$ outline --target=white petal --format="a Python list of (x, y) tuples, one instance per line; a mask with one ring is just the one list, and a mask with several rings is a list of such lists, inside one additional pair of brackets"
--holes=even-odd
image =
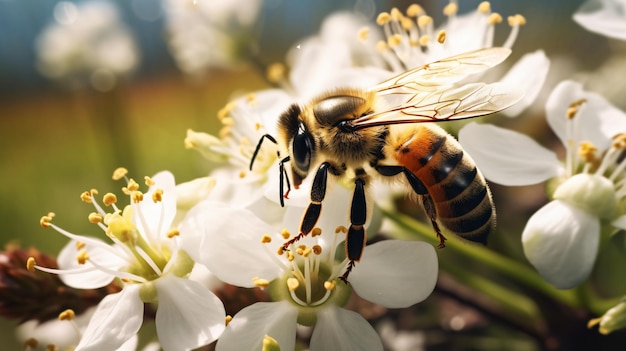
[(623, 230), (626, 230), (626, 215), (621, 215), (612, 222), (611, 223), (612, 226)]
[[(145, 235), (150, 234), (149, 238), (157, 239), (166, 237), (167, 232), (171, 229), (171, 225), (176, 214), (176, 189), (174, 175), (170, 172), (164, 171), (156, 174), (151, 178), (155, 183), (144, 196), (144, 200), (138, 204), (139, 208), (146, 221), (142, 221), (139, 216), (139, 211), (135, 210), (133, 214), (133, 222), (141, 233)], [(152, 194), (158, 189), (163, 190), (162, 201), (155, 203), (152, 199)]]
[(504, 83), (515, 87), (524, 93), (523, 99), (502, 112), (509, 117), (513, 117), (518, 115), (535, 101), (542, 88), (548, 73), (550, 65), (549, 61), (542, 49), (538, 51), (524, 55), (507, 73), (500, 81)]
[(295, 346), (297, 311), (289, 302), (283, 301), (281, 302), (258, 302), (243, 309), (235, 315), (218, 341), (216, 349), (218, 351), (261, 350), (264, 336), (267, 335), (273, 338), (279, 343), (281, 350), (293, 350)]
[(158, 306), (156, 314), (156, 327), (159, 341), (164, 351), (184, 350), (193, 349), (213, 342), (220, 336), (225, 327), (225, 312), (223, 304), (215, 294), (198, 283), (190, 280), (168, 275), (156, 280), (155, 285), (158, 292)]
[(333, 350), (340, 351), (383, 350), (382, 341), (376, 332), (372, 327), (362, 316), (355, 312), (347, 310), (335, 306), (331, 306), (318, 312), (317, 317), (317, 321), (311, 338), (310, 347), (311, 351), (318, 351)]
[(386, 240), (365, 247), (362, 259), (356, 266), (350, 276), (350, 281), (356, 293), (360, 296), (370, 301), (388, 308), (405, 308), (422, 301), (428, 297), (434, 289), (438, 274), (438, 260), (435, 250), (432, 245), (424, 242), (414, 241)]
[[(622, 132), (626, 132), (626, 114), (612, 105), (601, 95), (583, 90), (583, 86), (579, 83), (567, 80), (558, 84), (553, 90), (546, 104), (547, 121), (555, 133), (566, 146), (569, 138), (577, 138), (577, 141), (590, 141), (600, 150), (607, 148), (611, 142), (611, 138), (616, 134)], [(582, 111), (576, 117), (575, 123), (577, 123), (578, 136), (569, 136), (566, 132), (566, 114), (570, 104), (580, 99), (586, 99), (586, 104), (582, 106)]]
[(558, 175), (562, 172), (562, 167), (555, 153), (541, 146), (526, 135), (487, 124), (479, 124), (472, 122), (463, 127), (459, 132), (459, 141), (475, 162), (485, 177), (491, 181), (503, 185), (514, 186), (536, 184)]
[[(253, 278), (257, 277), (271, 281), (280, 274), (281, 268), (271, 258), (283, 239), (274, 229), (249, 210), (230, 206), (226, 204), (207, 201), (199, 204), (192, 209), (180, 226), (180, 245), (197, 262), (203, 264), (222, 281), (234, 285), (244, 287), (254, 287)], [(269, 244), (261, 244), (261, 237), (265, 234), (274, 234), (275, 240)]]
[[(84, 273), (72, 274), (61, 274), (60, 279), (69, 286), (81, 289), (95, 289), (108, 285), (116, 277), (97, 269)], [(116, 271), (126, 264), (126, 261), (115, 255), (111, 251), (115, 249), (111, 246), (110, 250), (91, 244), (91, 240), (101, 242), (103, 246), (110, 246), (99, 239), (91, 238), (90, 242), (86, 242), (84, 247), (80, 246), (82, 250), (87, 250), (90, 259), (100, 265)], [(65, 245), (57, 258), (60, 269), (79, 269), (87, 267), (94, 267), (88, 260), (84, 265), (79, 264), (77, 260), (78, 251), (76, 240), (72, 240)]]
[(113, 350), (118, 348), (126, 342), (127, 340), (136, 335), (143, 321), (143, 313), (144, 307), (143, 303), (139, 297), (139, 291), (140, 285), (128, 285), (123, 288), (121, 292), (106, 296), (99, 304), (79, 344), (76, 348), (76, 351), (81, 351), (92, 350), (96, 351), (103, 350)]
[(587, 30), (604, 35), (608, 37), (622, 40), (626, 40), (626, 3), (622, 0), (587, 0), (577, 11), (572, 18)]
[(590, 274), (595, 262), (600, 238), (600, 222), (598, 218), (590, 215), (579, 208), (562, 201), (554, 200), (547, 204), (535, 213), (529, 220), (522, 234), (522, 241), (525, 255), (545, 280), (560, 289), (567, 289), (572, 288), (583, 282)]

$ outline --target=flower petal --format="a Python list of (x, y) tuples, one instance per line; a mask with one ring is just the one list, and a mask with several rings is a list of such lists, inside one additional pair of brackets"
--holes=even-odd
[(207, 201), (201, 203), (193, 208), (180, 226), (180, 245), (195, 261), (204, 265), (221, 280), (230, 284), (243, 287), (254, 287), (253, 278), (258, 277), (271, 281), (279, 275), (282, 268), (272, 260), (271, 255), (275, 255), (275, 249), (277, 244), (273, 246), (268, 255), (266, 244), (261, 243), (262, 234), (274, 234), (275, 242), (281, 243), (283, 239), (274, 229), (249, 210), (231, 206), (221, 203)]
[[(133, 222), (141, 233), (152, 239), (166, 238), (167, 232), (171, 229), (171, 225), (176, 214), (176, 189), (174, 175), (168, 171), (164, 171), (156, 174), (151, 178), (155, 183), (144, 196), (144, 200), (137, 205), (142, 210), (133, 212)], [(157, 189), (163, 190), (162, 201), (154, 202), (151, 197)], [(143, 214), (143, 220), (139, 215), (140, 211)]]
[(311, 351), (335, 350), (340, 351), (383, 350), (382, 341), (376, 332), (368, 322), (358, 313), (334, 306), (331, 306), (318, 312), (317, 317), (317, 321), (311, 338), (310, 347)]
[(362, 259), (356, 266), (350, 277), (350, 281), (356, 293), (360, 296), (370, 301), (388, 308), (404, 308), (422, 301), (428, 297), (434, 289), (438, 274), (438, 260), (433, 246), (425, 242), (413, 241), (387, 240), (366, 246)]
[(158, 308), (156, 314), (156, 327), (159, 341), (164, 351), (194, 349), (215, 341), (221, 334), (225, 327), (225, 311), (222, 303), (217, 296), (197, 282), (169, 275), (156, 280), (155, 285), (158, 292)]
[(595, 263), (600, 237), (600, 220), (575, 206), (559, 200), (554, 200), (547, 204), (535, 213), (529, 220), (522, 234), (522, 242), (525, 255), (545, 280), (560, 289), (567, 289), (572, 288), (583, 282), (590, 274)]
[(582, 5), (573, 16), (573, 19), (579, 24), (588, 30), (608, 37), (622, 40), (626, 40), (626, 2), (618, 0), (589, 0)]
[(76, 348), (76, 351), (99, 350), (115, 350), (125, 343), (127, 340), (136, 335), (143, 321), (143, 313), (144, 307), (143, 303), (139, 297), (139, 291), (140, 285), (126, 285), (119, 293), (108, 295), (100, 302), (83, 335), (80, 342)]
[(550, 63), (542, 49), (538, 51), (524, 55), (507, 73), (500, 81), (504, 83), (515, 87), (524, 93), (523, 99), (502, 112), (509, 117), (514, 117), (518, 115), (534, 102), (541, 90), (548, 74)]
[[(611, 104), (601, 95), (583, 90), (582, 84), (567, 80), (558, 84), (553, 90), (546, 104), (547, 122), (565, 146), (571, 138), (578, 138), (574, 141), (588, 141), (593, 143), (600, 151), (609, 147), (613, 136), (618, 133), (626, 131), (626, 114)], [(586, 104), (581, 107), (582, 109), (576, 117), (578, 136), (567, 135), (566, 120), (567, 111), (571, 103), (582, 99), (586, 100)]]
[[(112, 270), (116, 271), (126, 264), (126, 261), (112, 253), (113, 247), (102, 241), (96, 238), (89, 238), (89, 241), (82, 242), (84, 246), (81, 245), (77, 246), (77, 241), (72, 240), (66, 244), (59, 254), (57, 261), (61, 269), (78, 269), (93, 266), (88, 260), (84, 265), (79, 264), (77, 258), (79, 251), (82, 250), (86, 250), (91, 260)], [(115, 277), (98, 269), (87, 272), (74, 274), (61, 274), (60, 279), (69, 286), (81, 289), (94, 289), (103, 287), (109, 284)], [(103, 243), (101, 245), (93, 245), (95, 241)], [(110, 247), (109, 251), (105, 246)]]
[(243, 309), (235, 315), (218, 341), (216, 349), (218, 351), (261, 350), (264, 336), (267, 335), (273, 338), (279, 343), (281, 350), (293, 350), (295, 347), (296, 323), (297, 319), (297, 309), (291, 306), (289, 302), (284, 301), (280, 302), (258, 302)]
[(509, 186), (515, 186), (535, 184), (559, 175), (562, 171), (562, 167), (555, 153), (541, 146), (526, 135), (487, 124), (479, 124), (472, 122), (463, 127), (459, 132), (459, 141), (465, 150), (470, 154), (485, 177), (493, 182)]

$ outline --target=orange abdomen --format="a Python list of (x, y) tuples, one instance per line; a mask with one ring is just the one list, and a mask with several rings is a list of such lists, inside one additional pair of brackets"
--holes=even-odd
[(437, 217), (440, 223), (449, 230), (465, 239), (486, 244), (487, 238), (495, 226), (495, 210), (489, 189), (482, 175), (471, 158), (463, 150), (458, 142), (450, 135), (439, 127), (427, 125), (420, 125), (413, 128), (407, 133), (403, 133), (395, 142), (394, 156), (399, 163), (411, 171), (425, 186), (435, 206)]

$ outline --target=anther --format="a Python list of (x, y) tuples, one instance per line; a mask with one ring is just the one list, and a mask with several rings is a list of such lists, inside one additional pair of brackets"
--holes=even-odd
[(580, 143), (579, 150), (579, 156), (587, 162), (592, 163), (596, 161), (596, 157), (597, 147), (594, 146), (591, 142), (587, 141), (584, 141)]
[(129, 191), (134, 191), (139, 190), (139, 185), (135, 180), (131, 178), (128, 182), (127, 187)]
[(369, 27), (362, 27), (358, 32), (358, 38), (360, 41), (364, 41), (367, 39), (370, 30)]
[(402, 12), (396, 8), (395, 7), (390, 10), (391, 20), (396, 21), (400, 21), (402, 18)]
[(324, 288), (329, 291), (334, 289), (336, 285), (336, 281), (332, 280), (334, 281), (325, 281), (324, 284)]
[(139, 203), (143, 201), (143, 196), (144, 194), (140, 191), (133, 191), (131, 194), (131, 198), (134, 203)]
[(128, 170), (126, 168), (122, 167), (118, 167), (118, 168), (114, 170), (112, 177), (113, 180), (119, 180), (123, 178), (128, 174)]
[(310, 252), (314, 252), (313, 251), (311, 247), (308, 247), (304, 249), (302, 253), (302, 256), (306, 258), (307, 257), (312, 253)]
[(262, 289), (267, 288), (265, 287), (269, 286), (269, 282), (268, 280), (256, 277), (255, 276), (252, 280), (254, 285)]
[(45, 350), (48, 351), (58, 351), (58, 349), (57, 345), (53, 344), (47, 344)]
[(302, 245), (298, 247), (295, 251), (297, 255), (302, 256), (303, 256), (303, 254), (306, 248), (307, 247)]
[(277, 254), (280, 256), (284, 254), (285, 250), (284, 251), (282, 244), (277, 250)]
[(81, 193), (80, 197), (83, 202), (88, 203), (92, 203), (92, 193), (88, 191), (84, 191), (86, 192)]
[(344, 226), (339, 226), (335, 229), (335, 233), (337, 234), (342, 233), (347, 233), (348, 231), (348, 229)]
[(291, 235), (289, 231), (285, 228), (281, 230), (281, 234), (284, 239), (289, 239)]
[(382, 40), (378, 41), (375, 47), (378, 52), (383, 52), (387, 50), (388, 48), (388, 46), (386, 42)]
[(35, 269), (36, 261), (34, 257), (30, 257), (27, 259), (26, 266), (27, 270), (30, 272), (34, 272)]
[(319, 245), (314, 245), (312, 248), (312, 249), (314, 253), (314, 254), (319, 255), (322, 253), (322, 247)]
[(526, 24), (526, 18), (519, 14), (517, 14), (513, 16), (510, 16), (507, 18), (508, 22), (509, 25), (513, 27), (516, 26), (521, 26)]
[(400, 21), (400, 23), (402, 27), (405, 31), (409, 31), (414, 25), (414, 21), (407, 17), (402, 17)]
[(177, 229), (172, 229), (167, 233), (167, 237), (170, 238), (172, 238), (180, 235), (180, 231)]
[(240, 179), (242, 179), (246, 177), (247, 172), (244, 170), (240, 170), (239, 174), (238, 175)]
[(321, 228), (317, 227), (315, 227), (311, 232), (311, 237), (314, 237), (319, 236), (323, 233), (322, 232)]
[(257, 102), (256, 94), (254, 93), (250, 93), (246, 96), (246, 100), (249, 105), (252, 106), (256, 105), (258, 101)]
[(501, 23), (503, 20), (502, 16), (498, 13), (494, 13), (496, 12), (492, 13), (491, 13), (488, 18), (488, 23), (489, 25), (493, 25)]
[(284, 80), (286, 68), (285, 68), (284, 64), (280, 63), (273, 63), (268, 66), (266, 70), (266, 76), (269, 82), (272, 83), (278, 83)]
[(423, 15), (419, 17), (418, 18), (417, 23), (420, 28), (423, 28), (428, 25), (432, 22), (432, 17), (431, 17), (427, 15)]
[(449, 16), (455, 15), (458, 11), (458, 4), (454, 2), (450, 2), (444, 7), (443, 12), (444, 15)]
[(261, 239), (261, 243), (271, 243), (272, 239), (272, 237), (268, 234), (264, 234)]
[(39, 343), (38, 343), (37, 339), (33, 338), (28, 338), (24, 343), (24, 347), (37, 348)]
[(144, 178), (144, 182), (146, 185), (146, 186), (150, 187), (155, 185), (155, 181), (150, 177), (149, 176), (145, 176)]
[(75, 246), (76, 249), (79, 250), (83, 250), (81, 249), (85, 248), (86, 244), (84, 242), (80, 241), (76, 241)]
[(488, 1), (482, 1), (478, 6), (477, 10), (481, 13), (487, 14), (488, 13), (491, 11), (490, 2)]
[(437, 42), (441, 44), (443, 44), (445, 42), (446, 38), (446, 31), (444, 30), (440, 30), (437, 36)]
[(293, 253), (289, 251), (288, 253), (287, 251), (287, 258), (289, 262), (292, 262), (295, 258), (294, 254)]
[(51, 224), (50, 223), (52, 220), (53, 216), (50, 216), (50, 214), (41, 217), (39, 222), (41, 227), (46, 228), (50, 227)]
[(228, 103), (222, 108), (218, 111), (217, 116), (218, 120), (220, 120), (220, 121), (229, 116), (232, 111), (235, 107), (235, 103), (231, 101), (231, 102)]
[(71, 309), (67, 309), (58, 314), (58, 320), (65, 321), (63, 320), (68, 320), (70, 321), (74, 319), (75, 317), (75, 312)]
[(155, 190), (152, 194), (152, 199), (154, 203), (157, 203), (162, 201), (163, 191), (163, 189), (155, 189)]
[(423, 35), (423, 36), (419, 38), (419, 45), (422, 46), (427, 46), (430, 40), (430, 36), (426, 35)]
[(626, 149), (626, 134), (620, 133), (613, 136), (612, 147), (619, 150), (623, 150)]
[(225, 319), (225, 323), (226, 327), (232, 320), (234, 318), (230, 315), (226, 315)]
[(103, 199), (103, 203), (107, 206), (111, 206), (111, 205), (116, 203), (117, 202), (117, 198), (115, 194), (111, 193), (108, 193), (104, 195)]
[(389, 35), (387, 42), (388, 46), (391, 48), (395, 47), (401, 44), (402, 38), (403, 37), (399, 34), (394, 34), (390, 36)]
[(103, 220), (103, 218), (101, 214), (94, 212), (93, 212), (89, 214), (88, 217), (89, 222), (94, 224), (101, 223)]
[(77, 257), (77, 262), (81, 265), (85, 264), (88, 259), (90, 258), (86, 250), (84, 249), (78, 252), (76, 259)]
[(390, 22), (391, 18), (391, 16), (389, 13), (385, 12), (381, 12), (377, 17), (376, 22), (379, 26), (381, 26)]
[(424, 14), (425, 12), (423, 8), (420, 5), (416, 4), (411, 4), (407, 9), (406, 11), (406, 15), (410, 17), (417, 17)]
[(300, 284), (298, 280), (295, 278), (288, 278), (287, 281), (287, 286), (290, 291), (294, 291), (298, 288)]

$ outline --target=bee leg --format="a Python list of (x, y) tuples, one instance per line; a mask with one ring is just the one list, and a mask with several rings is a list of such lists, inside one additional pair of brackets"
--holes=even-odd
[(351, 224), (346, 237), (345, 249), (347, 258), (350, 260), (347, 269), (340, 279), (346, 283), (348, 283), (347, 279), (352, 269), (361, 258), (366, 242), (366, 234), (364, 226), (366, 221), (367, 213), (367, 206), (365, 192), (365, 180), (358, 177), (355, 181), (355, 189), (352, 201), (350, 213), (350, 220)]
[[(291, 189), (291, 185), (287, 174), (284, 167), (284, 163), (289, 162), (291, 157), (287, 156), (279, 161), (279, 171), (280, 175), (279, 190), (279, 198), (281, 207), (284, 207), (284, 199), (288, 199), (288, 196)], [(284, 193), (284, 180), (287, 186), (287, 191)]]
[(422, 204), (426, 213), (429, 218), (438, 238), (440, 241), (438, 247), (441, 248), (445, 247), (446, 238), (442, 233), (437, 222), (437, 216), (436, 209), (425, 185), (408, 169), (402, 166), (391, 166), (377, 165), (375, 168), (382, 176), (394, 176), (400, 173), (403, 173), (412, 188), (416, 194), (421, 195)]
[(287, 250), (289, 246), (308, 234), (312, 231), (320, 216), (322, 207), (322, 202), (326, 194), (327, 176), (330, 166), (329, 162), (324, 162), (318, 168), (312, 184), (311, 193), (311, 201), (304, 214), (303, 217), (300, 228), (300, 233), (296, 236), (283, 244), (282, 249)]

